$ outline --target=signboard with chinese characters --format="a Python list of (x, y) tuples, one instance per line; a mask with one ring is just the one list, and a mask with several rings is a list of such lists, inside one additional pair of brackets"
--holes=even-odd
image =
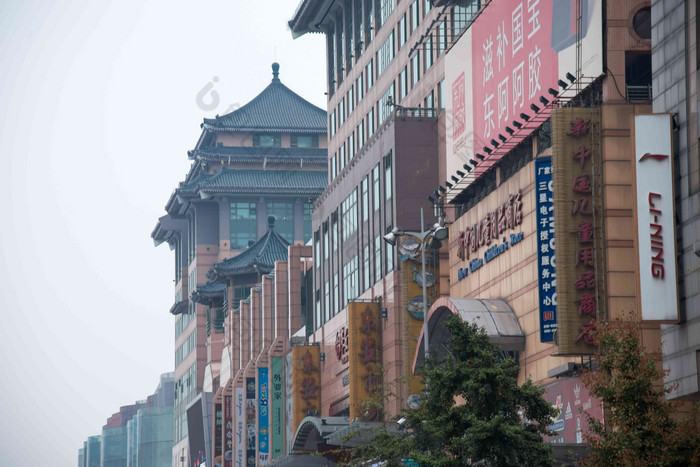
[(233, 396), (224, 396), (224, 467), (232, 467), (233, 447)]
[(548, 89), (560, 90), (556, 80), (564, 79), (567, 73), (576, 74), (577, 24), (580, 24), (581, 75), (588, 77), (597, 77), (603, 73), (602, 32), (602, 1), (581, 0), (580, 23), (575, 1), (500, 0), (490, 2), (448, 53), (445, 64), (448, 126), (446, 136), (448, 174), (461, 170), (463, 165), (485, 146), (491, 147), (491, 139), (500, 143), (499, 134), (507, 137), (506, 126), (513, 128), (512, 120), (523, 122), (520, 113), (535, 116), (530, 104), (542, 107), (540, 96), (551, 99)]
[[(349, 339), (350, 405), (350, 420), (371, 421), (379, 421), (381, 417), (381, 410), (371, 401), (379, 395), (382, 385), (379, 367), (381, 363), (381, 346), (379, 314), (379, 304), (372, 302), (352, 302), (348, 305)], [(381, 403), (381, 396), (377, 399)]]
[(540, 342), (551, 342), (557, 327), (556, 304), (557, 306), (556, 277), (555, 229), (553, 194), (552, 165), (551, 158), (542, 158), (535, 161), (536, 202), (537, 214), (538, 279), (539, 295)]
[(289, 447), (291, 444), (297, 427), (294, 423), (296, 417), (294, 407), (294, 375), (293, 371), (294, 365), (293, 353), (291, 350), (284, 358), (284, 372), (285, 376), (284, 380), (285, 384), (285, 412), (286, 416), (285, 425), (285, 439), (287, 444), (287, 448), (284, 452), (285, 456), (289, 451)]
[(258, 465), (267, 465), (269, 461), (269, 393), (268, 368), (264, 367), (258, 368)]
[(320, 414), (321, 405), (320, 390), (320, 346), (313, 345), (292, 346), (293, 366), (293, 428), (292, 432), (295, 433), (304, 418), (311, 414)]
[(558, 353), (564, 355), (593, 354), (597, 348), (592, 335), (598, 313), (598, 298), (602, 290), (604, 270), (601, 265), (602, 253), (598, 238), (601, 232), (602, 209), (600, 196), (596, 190), (600, 182), (599, 167), (600, 147), (600, 108), (564, 108), (555, 110), (552, 114), (553, 140), (553, 175), (555, 227), (558, 324), (556, 338), (559, 349)]
[(234, 414), (235, 432), (234, 436), (235, 450), (234, 462), (236, 467), (243, 467), (245, 464), (245, 455), (247, 445), (245, 411), (245, 388), (241, 387), (234, 387)]
[(222, 449), (223, 427), (223, 407), (221, 402), (214, 402), (214, 413), (215, 417), (214, 436), (214, 459), (221, 460), (222, 458)]
[(679, 315), (677, 277), (673, 169), (672, 118), (671, 114), (635, 115), (635, 155), (637, 207), (637, 224), (641, 312), (643, 320), (664, 321), (677, 322)]
[(282, 457), (284, 450), (284, 437), (283, 433), (284, 421), (284, 357), (271, 357), (271, 368), (270, 389), (271, 398), (270, 409), (271, 431), (272, 448), (271, 456), (273, 460)]
[(246, 377), (246, 405), (245, 409), (246, 431), (246, 465), (251, 466), (256, 466), (256, 431), (255, 427), (256, 421), (256, 383), (254, 377)]

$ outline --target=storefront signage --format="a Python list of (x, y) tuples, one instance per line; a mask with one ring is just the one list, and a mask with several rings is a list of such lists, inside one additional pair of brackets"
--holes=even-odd
[(520, 233), (508, 235), (510, 239), (503, 237), (501, 243), (489, 247), (484, 253), (483, 258), (475, 258), (469, 261), (469, 266), (466, 268), (458, 268), (458, 281), (464, 279), (471, 273), (481, 268), (485, 262), (488, 263), (508, 250), (510, 246), (518, 245), (524, 238), (524, 232), (518, 232)]
[(375, 406), (369, 402), (381, 392), (381, 375), (379, 369), (381, 344), (379, 322), (379, 305), (376, 303), (350, 302), (348, 309), (349, 326), (350, 370), (350, 420), (377, 421), (381, 419), (381, 411)]
[(344, 364), (348, 362), (348, 328), (344, 326), (339, 330), (337, 331), (336, 336), (335, 348), (336, 356), (339, 361)]
[(595, 194), (594, 186), (599, 179), (594, 170), (599, 156), (598, 150), (599, 142), (595, 136), (599, 130), (599, 109), (573, 108), (555, 110), (552, 116), (554, 139), (553, 151), (554, 181), (554, 208), (556, 222), (555, 235), (557, 260), (556, 264), (558, 325), (557, 331), (559, 354), (591, 354), (597, 349), (593, 336), (598, 309), (598, 295), (602, 282), (601, 252), (597, 251), (596, 236), (600, 231), (600, 200)]
[(214, 405), (215, 423), (214, 438), (214, 459), (222, 460), (222, 452), (223, 426), (223, 421), (224, 415), (223, 410), (222, 403), (218, 402), (215, 402)]
[(293, 364), (293, 415), (294, 419), (293, 428), (293, 432), (296, 432), (302, 420), (307, 416), (313, 414), (319, 414), (321, 409), (320, 388), (320, 346), (314, 345), (292, 346)]
[(258, 465), (267, 465), (269, 461), (269, 393), (268, 368), (262, 367), (258, 369)]
[(235, 387), (234, 390), (235, 410), (234, 414), (235, 422), (235, 458), (234, 462), (236, 467), (243, 467), (245, 460), (245, 453), (247, 445), (247, 440), (245, 428), (245, 389), (242, 387)]
[[(506, 127), (514, 128), (513, 119), (525, 124), (519, 135), (525, 135), (534, 129), (536, 125), (528, 126), (521, 114), (533, 117), (532, 104), (542, 108), (541, 96), (551, 100), (548, 89), (560, 90), (557, 80), (580, 68), (582, 76), (597, 77), (603, 73), (602, 48), (602, 1), (581, 1), (581, 11), (577, 11), (575, 1), (500, 0), (490, 2), (447, 54), (445, 68), (446, 78), (448, 127), (446, 133), (447, 173), (454, 173), (478, 152), (484, 154), (483, 147), (494, 148), (492, 140), (500, 143), (499, 135), (507, 137)], [(475, 179), (483, 172), (478, 165), (470, 177), (465, 182)], [(495, 154), (488, 159), (497, 160)]]
[(642, 320), (677, 321), (679, 312), (676, 261), (675, 216), (674, 203), (672, 135), (672, 116), (668, 114), (635, 116), (635, 153), (637, 208), (637, 223), (640, 293)]
[(271, 357), (271, 411), (270, 409), (272, 442), (271, 455), (272, 459), (277, 459), (282, 457), (284, 443), (283, 439), (284, 413), (284, 381), (283, 374), (284, 370), (283, 363), (283, 357)]
[(251, 466), (256, 466), (256, 432), (255, 428), (256, 410), (256, 383), (254, 377), (248, 377), (246, 380), (246, 416), (246, 465)]
[(536, 205), (537, 216), (538, 279), (539, 297), (540, 342), (551, 342), (557, 327), (556, 307), (557, 303), (556, 280), (555, 227), (553, 195), (552, 164), (551, 158), (543, 158), (535, 160)]
[(233, 400), (232, 396), (224, 396), (224, 421), (225, 425), (224, 434), (224, 467), (232, 467), (233, 445), (233, 419), (232, 415), (233, 411)]

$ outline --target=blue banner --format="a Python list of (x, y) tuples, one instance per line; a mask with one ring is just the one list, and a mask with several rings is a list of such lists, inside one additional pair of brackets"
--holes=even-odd
[(541, 342), (552, 342), (557, 325), (556, 306), (557, 302), (556, 285), (556, 263), (554, 234), (555, 226), (553, 198), (552, 165), (551, 158), (543, 158), (535, 160), (535, 167), (537, 223), (538, 270), (539, 296), (540, 338)]
[(258, 443), (259, 465), (267, 465), (269, 461), (269, 396), (268, 367), (258, 368)]

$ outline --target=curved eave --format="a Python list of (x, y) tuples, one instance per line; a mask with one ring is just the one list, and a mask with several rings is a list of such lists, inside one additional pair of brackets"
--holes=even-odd
[(302, 0), (294, 14), (291, 20), (288, 21), (288, 25), (292, 33), (292, 37), (295, 39), (307, 33), (320, 33), (324, 32), (322, 23), (333, 15), (324, 15), (333, 5), (335, 0)]
[(273, 187), (244, 187), (227, 187), (221, 188), (200, 190), (200, 199), (208, 199), (214, 196), (229, 194), (270, 194), (317, 195), (323, 192), (323, 188), (319, 187), (309, 188), (293, 188), (284, 187), (277, 189)]
[(304, 127), (295, 128), (283, 127), (244, 127), (217, 125), (205, 122), (201, 124), (201, 127), (206, 130), (214, 132), (276, 132), (287, 133), (322, 134), (327, 134), (327, 128), (325, 127), (308, 128)]
[(270, 265), (259, 263), (255, 263), (239, 268), (215, 268), (213, 276), (217, 282), (226, 281), (235, 276), (243, 274), (257, 273), (264, 274), (268, 274), (274, 270), (274, 265)]
[(169, 312), (173, 315), (178, 315), (184, 313), (187, 309), (188, 300), (186, 299), (175, 303), (171, 308)]

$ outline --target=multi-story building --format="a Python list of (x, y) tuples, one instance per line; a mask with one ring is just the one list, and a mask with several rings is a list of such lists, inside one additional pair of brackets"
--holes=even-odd
[[(311, 205), (327, 185), (326, 113), (288, 89), (279, 79), (279, 65), (274, 63), (272, 82), (248, 104), (226, 115), (204, 120), (201, 135), (194, 149), (187, 154), (193, 162), (186, 178), (170, 197), (166, 206), (167, 215), (159, 219), (152, 236), (156, 245), (166, 241), (175, 252), (175, 302), (170, 311), (175, 315), (175, 446), (173, 450), (173, 466), (190, 465), (199, 457), (201, 448), (191, 453), (192, 446), (203, 444), (211, 433), (207, 403), (202, 393), (215, 391), (218, 386), (222, 354), (225, 345), (224, 328), (225, 308), (221, 300), (225, 287), (208, 282), (206, 275), (214, 264), (246, 252), (268, 229), (267, 216), (275, 216), (275, 230), (287, 243), (306, 242), (311, 238)], [(229, 303), (235, 303), (248, 296), (249, 288), (237, 283), (230, 291)], [(188, 406), (197, 406), (198, 419), (188, 419)], [(199, 442), (188, 440), (188, 430), (196, 430)]]
[(700, 336), (696, 330), (700, 322), (700, 157), (698, 150), (698, 138), (700, 134), (698, 127), (698, 59), (697, 52), (698, 36), (697, 21), (698, 3), (694, 1), (664, 1), (651, 1), (651, 28), (648, 32), (652, 44), (651, 63), (654, 95), (653, 112), (669, 112), (673, 114), (675, 147), (674, 158), (676, 170), (675, 187), (678, 248), (677, 252), (680, 308), (680, 322), (663, 327), (663, 352), (664, 366), (668, 371), (666, 383), (674, 386), (669, 396), (675, 399), (697, 400), (700, 395)]

